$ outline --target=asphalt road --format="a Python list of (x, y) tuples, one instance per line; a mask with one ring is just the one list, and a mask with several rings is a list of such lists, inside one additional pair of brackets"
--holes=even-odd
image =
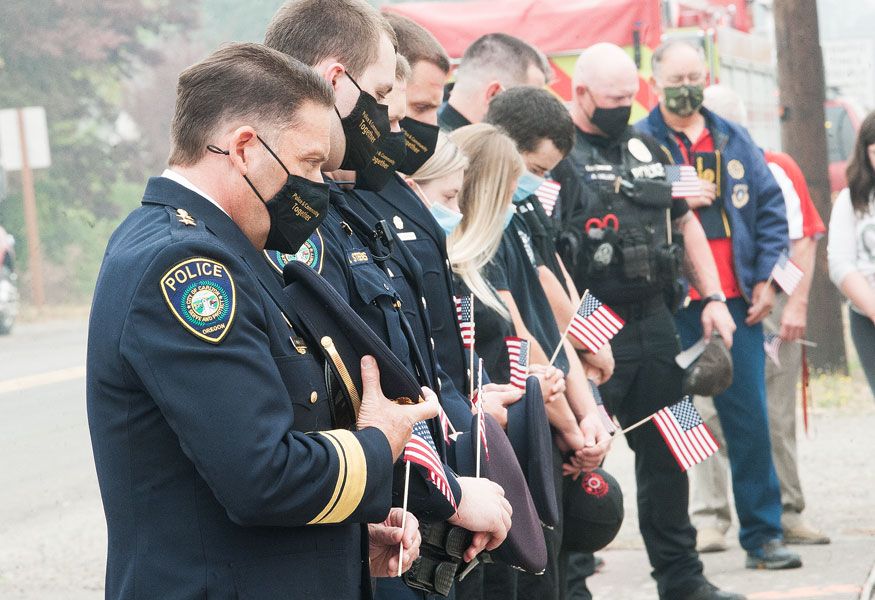
[(0, 337), (0, 486), (0, 597), (8, 600), (89, 599), (102, 598), (106, 535), (87, 427), (84, 390), (86, 324), (82, 319), (16, 326), (11, 336)]
[[(11, 336), (0, 337), (0, 513), (0, 598), (7, 600), (95, 600), (102, 597), (106, 544), (105, 526), (90, 447), (84, 401), (84, 377), (86, 324), (82, 319), (19, 326)], [(707, 574), (719, 585), (748, 594), (751, 600), (857, 600), (875, 558), (875, 469), (871, 466), (875, 447), (875, 405), (866, 397), (851, 409), (816, 413), (814, 436), (800, 439), (799, 446), (803, 482), (808, 496), (808, 516), (831, 534), (835, 542), (831, 546), (800, 548), (806, 566), (802, 570), (779, 573), (753, 572), (743, 569), (743, 554), (736, 544), (729, 552), (704, 556)], [(607, 562), (604, 571), (590, 580), (596, 599), (646, 600), (656, 597), (636, 523), (632, 455), (620, 439), (610, 454), (607, 466), (625, 488), (627, 520), (615, 544), (600, 554)]]

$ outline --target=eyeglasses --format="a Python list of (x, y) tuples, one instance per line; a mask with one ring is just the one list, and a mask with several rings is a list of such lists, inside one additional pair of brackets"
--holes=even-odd
[(669, 86), (678, 86), (682, 85), (686, 82), (690, 85), (695, 85), (704, 83), (705, 75), (703, 72), (696, 72), (692, 73), (682, 74), (672, 76), (665, 79), (666, 84)]

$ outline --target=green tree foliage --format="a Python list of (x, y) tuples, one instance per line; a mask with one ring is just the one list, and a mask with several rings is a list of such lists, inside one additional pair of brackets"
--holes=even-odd
[[(117, 124), (122, 102), (123, 80), (158, 59), (163, 39), (194, 27), (198, 5), (162, 0), (3, 0), (0, 4), (0, 109), (39, 105), (46, 108), (53, 162), (51, 168), (35, 172), (38, 209), (46, 271), (47, 295), (51, 302), (85, 300), (91, 292), (107, 237), (116, 224), (138, 202), (146, 172), (144, 168), (139, 142), (119, 135)], [(27, 266), (19, 173), (9, 174), (9, 195), (0, 206), (0, 222), (18, 239), (19, 266)]]

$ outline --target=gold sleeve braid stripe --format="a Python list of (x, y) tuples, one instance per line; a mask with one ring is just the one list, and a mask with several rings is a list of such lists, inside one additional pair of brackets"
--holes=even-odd
[(314, 433), (324, 437), (331, 443), (337, 453), (339, 466), (336, 485), (328, 502), (319, 514), (307, 524), (324, 524), (339, 523), (347, 519), (359, 505), (363, 496), (367, 479), (367, 465), (363, 449), (351, 431), (345, 430), (329, 430)]

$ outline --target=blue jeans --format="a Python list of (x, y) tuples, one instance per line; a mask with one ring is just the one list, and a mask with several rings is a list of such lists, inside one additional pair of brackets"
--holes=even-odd
[[(747, 326), (744, 322), (749, 305), (741, 297), (728, 300), (727, 306), (737, 326), (733, 339), (732, 354), (734, 374), (731, 386), (723, 393), (713, 399), (725, 435), (730, 462), (736, 509), (740, 525), (740, 545), (748, 551), (756, 550), (769, 540), (782, 538), (781, 514), (782, 508), (779, 483), (772, 459), (768, 426), (765, 390), (763, 331), (761, 325)], [(692, 302), (689, 307), (677, 312), (676, 321), (683, 349), (691, 346), (702, 336), (701, 319), (701, 302)]]

